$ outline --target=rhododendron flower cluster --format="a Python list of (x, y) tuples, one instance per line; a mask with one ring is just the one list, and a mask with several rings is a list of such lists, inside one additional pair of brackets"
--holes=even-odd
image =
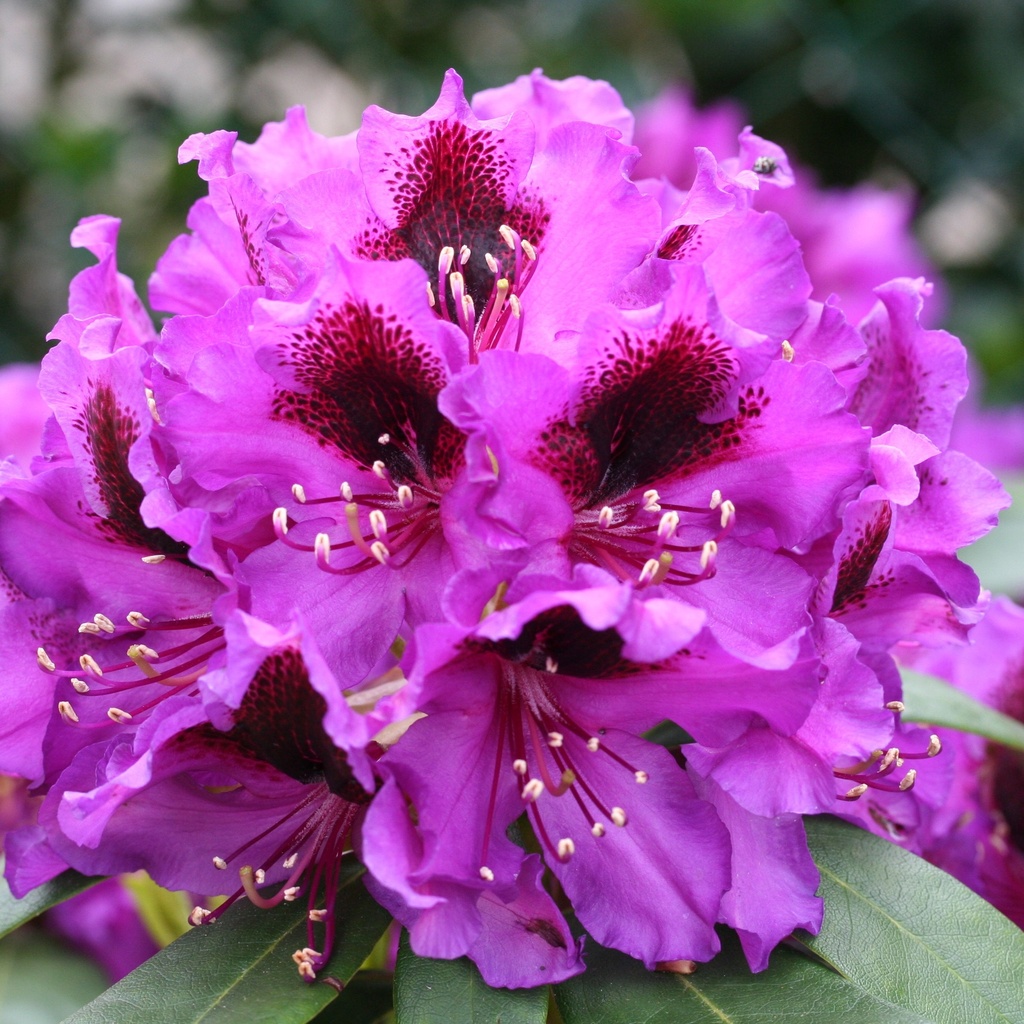
[(191, 917), (209, 925), (239, 898), (266, 907), (304, 901), (309, 942), (293, 955), (301, 977), (312, 980), (331, 957), (336, 884), (344, 858), (360, 858), (371, 893), (407, 928), (418, 955), (473, 958), (488, 984), (515, 987), (560, 981), (585, 969), (586, 945), (569, 924), (647, 964), (714, 957), (720, 922), (735, 928), (754, 971), (795, 927), (816, 931), (823, 912), (800, 815), (832, 811), (909, 842), (936, 811), (948, 780), (937, 736), (904, 724), (893, 648), (961, 643), (980, 614), (978, 581), (955, 553), (991, 527), (1006, 498), (993, 476), (947, 446), (954, 412), (966, 389), (965, 354), (957, 339), (921, 324), (931, 285), (884, 271), (848, 298), (819, 291), (783, 214), (785, 190), (802, 193), (783, 150), (746, 129), (709, 147), (695, 137), (689, 181), (639, 176), (631, 115), (607, 83), (531, 75), (467, 100), (457, 73), (447, 73), (437, 103), (419, 117), (369, 107), (353, 135), (325, 139), (294, 108), (250, 145), (228, 131), (190, 137), (180, 151), (209, 185), (149, 281), (159, 330), (116, 265), (116, 219), (87, 218), (72, 237), (98, 260), (75, 279), (39, 382), (52, 415), (32, 468), (5, 463), (0, 493), (4, 656), (2, 764), (44, 794), (37, 822), (8, 836), (6, 877), (20, 895), (70, 866), (93, 875), (145, 868), (159, 884), (228, 899)]

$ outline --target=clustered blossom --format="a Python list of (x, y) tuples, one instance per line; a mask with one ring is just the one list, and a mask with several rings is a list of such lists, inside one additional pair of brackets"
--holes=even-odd
[[(150, 305), (165, 317), (158, 332), (116, 264), (116, 220), (90, 217), (72, 235), (98, 259), (77, 277), (39, 381), (52, 415), (32, 467), (6, 462), (0, 487), (1, 642), (11, 683), (3, 690), (3, 764), (44, 795), (37, 822), (8, 836), (7, 879), (20, 895), (69, 866), (95, 875), (144, 868), (163, 886), (229, 898), (191, 923), (211, 923), (235, 901), (306, 903), (309, 941), (293, 958), (308, 981), (329, 961), (342, 858), (359, 857), (371, 892), (407, 929), (419, 955), (474, 958), (488, 984), (517, 987), (560, 981), (584, 969), (585, 945), (570, 932), (570, 910), (592, 938), (648, 965), (714, 957), (719, 922), (735, 927), (754, 971), (795, 927), (817, 930), (823, 913), (800, 815), (832, 811), (911, 844), (941, 804), (947, 779), (938, 738), (904, 723), (894, 650), (962, 643), (981, 612), (978, 581), (955, 553), (991, 527), (1006, 497), (992, 475), (948, 447), (953, 414), (966, 389), (965, 353), (956, 338), (921, 324), (931, 285), (884, 271), (846, 297), (821, 292), (781, 211), (787, 189), (811, 202), (780, 148), (746, 129), (710, 148), (695, 137), (689, 181), (638, 176), (632, 116), (607, 83), (532, 75), (466, 100), (459, 76), (449, 71), (436, 104), (419, 117), (368, 108), (359, 131), (339, 139), (316, 135), (298, 107), (248, 145), (228, 131), (190, 137), (180, 150), (209, 186), (150, 278)], [(654, 742), (666, 720), (677, 728), (673, 746)]]

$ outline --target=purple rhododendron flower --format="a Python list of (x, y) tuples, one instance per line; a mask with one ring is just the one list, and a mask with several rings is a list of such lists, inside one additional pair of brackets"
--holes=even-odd
[[(297, 107), (248, 145), (229, 131), (191, 137), (179, 151), (209, 185), (149, 281), (152, 306), (171, 315), (157, 333), (116, 263), (116, 220), (90, 217), (72, 236), (98, 259), (77, 277), (39, 381), (51, 417), (32, 465), (5, 462), (0, 479), (1, 646), (21, 685), (4, 689), (1, 769), (29, 780), (42, 799), (38, 821), (8, 836), (6, 877), (20, 895), (69, 866), (94, 874), (146, 869), (158, 883), (227, 900), (191, 922), (213, 921), (240, 898), (268, 909), (298, 899), (307, 905), (308, 943), (293, 956), (306, 981), (328, 964), (335, 930), (334, 895), (344, 858), (360, 857), (370, 893), (408, 929), (418, 955), (473, 958), (488, 984), (515, 987), (561, 981), (585, 968), (586, 944), (570, 930), (570, 910), (593, 939), (654, 965), (713, 957), (720, 922), (735, 928), (755, 971), (793, 928), (818, 929), (823, 911), (800, 814), (838, 812), (920, 850), (949, 782), (937, 737), (903, 725), (895, 651), (963, 643), (982, 612), (977, 578), (955, 555), (993, 525), (1006, 496), (988, 472), (948, 446), (954, 411), (967, 386), (959, 341), (921, 321), (932, 291), (909, 256), (834, 280), (799, 244), (802, 186), (781, 148), (750, 130), (695, 123), (685, 171), (670, 183), (638, 173), (632, 116), (608, 84), (535, 73), (467, 100), (456, 72), (446, 74), (437, 103), (417, 117), (369, 107), (357, 132), (333, 140), (314, 133)], [(848, 240), (847, 205), (821, 206), (822, 234)], [(669, 721), (674, 745), (654, 742)]]

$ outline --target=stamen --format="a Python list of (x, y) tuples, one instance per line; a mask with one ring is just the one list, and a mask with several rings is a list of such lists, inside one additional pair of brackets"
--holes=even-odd
[(657, 534), (662, 541), (670, 541), (679, 525), (680, 519), (678, 512), (671, 510), (663, 513), (658, 527)]
[(188, 922), (192, 927), (197, 927), (203, 924), (211, 915), (212, 911), (197, 905), (192, 910), (188, 917)]
[(110, 707), (107, 712), (107, 716), (116, 724), (125, 724), (133, 718), (131, 713), (115, 707)]
[(49, 672), (55, 671), (56, 666), (43, 647), (39, 647), (37, 650), (37, 661), (40, 667)]
[(386, 445), (390, 443), (391, 439), (390, 434), (384, 431), (378, 438), (378, 443), (382, 445)]
[(566, 837), (559, 840), (557, 844), (557, 854), (559, 861), (564, 862), (570, 860), (575, 851), (575, 844), (571, 838)]
[(149, 624), (152, 621), (142, 613), (137, 611), (130, 611), (126, 617), (129, 624), (135, 628), (143, 628)]
[(69, 701), (62, 701), (58, 703), (58, 710), (62, 718), (71, 723), (79, 723), (79, 718)]
[(526, 775), (528, 768), (527, 764), (524, 759), (518, 758), (513, 761), (512, 765), (514, 773), (521, 775)]
[(661, 565), (658, 559), (652, 558), (646, 561), (639, 575), (639, 583), (643, 585), (653, 580)]
[(302, 504), (306, 503), (306, 494), (302, 484), (296, 483), (291, 486), (291, 491), (296, 501)]
[(514, 318), (520, 319), (522, 315), (521, 303), (517, 295), (513, 293), (508, 298), (509, 307)]
[(603, 837), (605, 834), (605, 828), (603, 824), (596, 821), (591, 828), (591, 832), (594, 837), (599, 838)]
[(453, 247), (446, 245), (440, 250), (438, 264), (438, 270), (441, 275), (445, 276), (450, 272), (454, 262), (455, 252)]
[(327, 910), (323, 908), (313, 908), (308, 911), (307, 917), (310, 922), (315, 923), (322, 923), (327, 916)]
[(379, 509), (372, 509), (369, 514), (369, 520), (371, 528), (374, 535), (378, 539), (387, 534), (388, 530), (387, 520), (384, 512)]
[(296, 900), (300, 894), (302, 888), (298, 886), (291, 886), (286, 888), (282, 892), (282, 897), (285, 902), (292, 902)]
[(634, 774), (637, 784), (646, 784), (649, 780), (649, 776), (647, 772), (642, 770), (636, 770)]
[(728, 499), (721, 503), (721, 517), (720, 522), (722, 529), (727, 528), (735, 516), (735, 505)]
[(464, 266), (469, 260), (471, 256), (471, 250), (467, 245), (463, 244), (460, 249), (459, 260), (461, 266)]
[(376, 460), (371, 466), (373, 473), (386, 482), (389, 482), (385, 463), (381, 460)]
[(481, 866), (479, 870), (480, 877), (485, 881), (489, 882), (493, 882), (495, 876), (494, 875), (493, 870), (486, 866)]
[(383, 542), (376, 540), (369, 545), (372, 555), (383, 565), (387, 565), (390, 555), (390, 551)]
[(709, 507), (712, 510), (716, 509), (722, 502), (722, 493), (718, 488), (712, 491)]
[(166, 559), (166, 555), (160, 554), (152, 554), (154, 555), (143, 556), (141, 560), (145, 563), (153, 565), (162, 563)]
[(288, 533), (288, 513), (286, 508), (282, 507), (274, 508), (272, 516), (272, 520), (275, 533), (279, 539), (283, 539)]
[(531, 243), (524, 239), (520, 239), (520, 244), (523, 252), (529, 260), (536, 261), (537, 257), (536, 249)]
[(614, 517), (614, 511), (611, 507), (606, 505), (601, 510), (598, 516), (598, 524), (601, 529), (608, 529), (612, 524)]
[(314, 550), (317, 563), (321, 568), (330, 568), (330, 554), (331, 550), (330, 537), (325, 533), (318, 533), (315, 538), (314, 543)]
[(548, 733), (548, 745), (553, 748), (558, 748), (562, 747), (564, 740), (564, 736), (561, 732), (553, 731)]
[(794, 348), (788, 340), (784, 340), (781, 345), (782, 357), (784, 361), (789, 362), (793, 361), (795, 354)]
[(491, 273), (496, 274), (499, 272), (499, 266), (492, 254), (488, 252), (485, 255), (484, 259), (487, 266)]
[(151, 388), (147, 387), (144, 389), (146, 398), (147, 406), (153, 420), (160, 425), (164, 424), (159, 414), (154, 393)]
[(545, 664), (545, 671), (551, 674), (557, 674), (558, 670), (558, 662), (550, 656), (547, 656)]
[(589, 738), (586, 743), (588, 751), (595, 753), (599, 750), (600, 744), (600, 739), (595, 736)]
[(508, 225), (503, 224), (498, 228), (498, 233), (509, 248), (515, 251), (517, 247), (517, 237)]
[(917, 773), (915, 769), (910, 769), (899, 784), (899, 791), (903, 792), (908, 790), (914, 786)]
[(839, 798), (848, 801), (854, 801), (860, 798), (869, 788), (866, 783), (861, 783), (851, 788)]
[(218, 856), (214, 856), (212, 860), (214, 867), (218, 870), (226, 870), (227, 866), (227, 862), (222, 858)]
[(88, 693), (90, 689), (89, 685), (83, 680), (73, 677), (71, 680), (71, 684), (78, 693), (83, 694)]
[(894, 700), (885, 704), (886, 709), (898, 714), (903, 712), (905, 709), (905, 705), (902, 701)]
[(143, 645), (131, 645), (127, 651), (127, 655), (136, 666), (148, 677), (153, 678), (161, 674), (153, 666), (149, 664), (147, 657), (158, 657), (157, 652)]
[(658, 490), (652, 488), (644, 492), (643, 497), (644, 501), (643, 510), (650, 512), (661, 512), (660, 497)]
[(614, 824), (619, 827), (623, 827), (627, 824), (628, 820), (626, 813), (622, 808), (617, 806), (611, 808), (610, 817)]
[(88, 622), (81, 623), (78, 628), (78, 632), (81, 634), (88, 634), (99, 635), (101, 631), (99, 626), (95, 623), (90, 621)]
[(89, 672), (97, 676), (103, 676), (103, 670), (96, 661), (90, 654), (87, 653), (80, 656), (79, 661), (81, 667), (84, 671)]
[(539, 778), (531, 778), (523, 788), (521, 795), (521, 799), (526, 802), (533, 802), (537, 800), (544, 791), (544, 784)]
[(294, 867), (298, 857), (298, 853), (296, 852), (291, 855), (283, 861), (282, 865), (287, 871)]
[(353, 492), (351, 486), (347, 481), (343, 481), (340, 487), (340, 492), (342, 497), (346, 502), (351, 503), (353, 500)]
[(700, 565), (702, 570), (707, 569), (708, 565), (713, 561), (717, 553), (718, 548), (717, 543), (713, 540), (706, 541), (702, 548), (700, 560)]
[(100, 630), (109, 634), (113, 634), (115, 631), (115, 626), (112, 620), (101, 613), (97, 613), (94, 617), (94, 622)]
[(402, 507), (406, 509), (410, 508), (414, 503), (414, 493), (409, 485), (403, 484), (398, 487), (397, 494), (398, 500)]
[(426, 284), (427, 299), (428, 303), (431, 308), (435, 307), (436, 301), (431, 283), (428, 281)]

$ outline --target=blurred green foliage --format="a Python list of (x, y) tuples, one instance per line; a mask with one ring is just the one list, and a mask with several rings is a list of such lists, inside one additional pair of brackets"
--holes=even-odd
[(581, 73), (610, 80), (633, 105), (674, 80), (692, 84), (701, 103), (729, 94), (745, 104), (757, 131), (781, 143), (829, 184), (849, 185), (869, 177), (884, 184), (910, 182), (920, 195), (919, 232), (951, 288), (948, 327), (968, 341), (989, 374), (990, 397), (1006, 402), (1024, 397), (1024, 74), (1024, 4), (1010, 0), (709, 0), (250, 0), (0, 0), (0, 360), (35, 359), (45, 351), (44, 335), (64, 309), (68, 279), (91, 258), (67, 247), (67, 236), (79, 217), (101, 211), (124, 218), (120, 264), (141, 286), (169, 239), (182, 230), (188, 205), (202, 191), (193, 166), (176, 166), (176, 147), (190, 133), (230, 127), (249, 139), (291, 103), (306, 101), (314, 128), (331, 133), (356, 128), (360, 109), (370, 102), (417, 113), (433, 102), (445, 67), (458, 67), (470, 91), (502, 83), (538, 65), (555, 77)]

